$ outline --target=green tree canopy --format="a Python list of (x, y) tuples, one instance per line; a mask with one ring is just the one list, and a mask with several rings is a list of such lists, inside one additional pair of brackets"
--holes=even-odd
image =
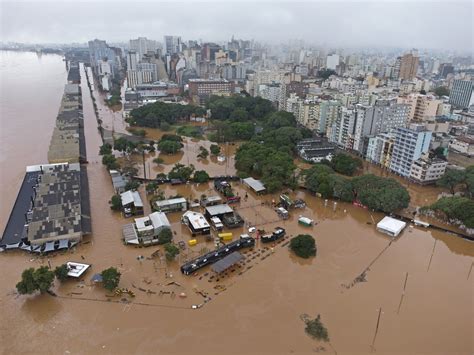
[(440, 86), (436, 88), (435, 88), (433, 92), (438, 96), (449, 96), (450, 93), (448, 88), (444, 86)]
[(363, 204), (371, 209), (389, 213), (396, 211), (396, 210), (408, 207), (410, 201), (410, 197), (407, 190), (399, 183), (395, 179), (379, 177), (372, 174), (365, 174), (367, 175), (358, 176), (352, 179), (352, 185), (357, 199)]
[(122, 204), (120, 195), (116, 194), (117, 195), (113, 195), (110, 201), (110, 206), (112, 210), (116, 211), (120, 211), (122, 208)]
[(120, 168), (120, 166), (117, 160), (114, 156), (110, 154), (105, 154), (107, 155), (103, 155), (102, 160), (102, 164), (106, 166), (108, 170), (115, 170), (119, 168)]
[(146, 127), (158, 128), (163, 126), (165, 124), (173, 124), (182, 119), (187, 121), (192, 116), (202, 116), (205, 114), (205, 110), (200, 107), (192, 105), (185, 105), (170, 103), (157, 102), (134, 109), (130, 112), (130, 121), (132, 125), (136, 125)]
[(209, 175), (206, 171), (202, 170), (200, 170), (194, 172), (193, 181), (197, 183), (204, 183), (209, 181)]
[(118, 287), (120, 280), (121, 273), (114, 267), (109, 267), (111, 268), (106, 269), (101, 272), (102, 280), (103, 278), (103, 287), (109, 291), (113, 291), (114, 289)]
[(23, 271), (21, 281), (16, 284), (17, 291), (21, 294), (31, 294), (38, 290), (37, 285), (35, 281), (34, 274), (34, 268), (29, 268)]
[(452, 197), (445, 197), (440, 199), (433, 204), (427, 207), (429, 209), (437, 212), (441, 212), (449, 219), (455, 219), (461, 221), (466, 227), (470, 228), (474, 228), (474, 200), (468, 198), (462, 197), (454, 196)]
[(324, 79), (324, 80), (328, 79), (331, 75), (335, 75), (337, 74), (334, 70), (330, 69), (321, 69), (323, 70), (319, 70), (317, 76)]
[(331, 162), (331, 166), (335, 171), (344, 175), (352, 176), (362, 165), (362, 161), (347, 154), (340, 153), (333, 156)]
[(186, 166), (182, 164), (177, 163), (168, 174), (168, 178), (171, 179), (179, 179), (183, 181), (189, 181), (195, 169), (193, 164), (188, 165), (190, 166)]
[(204, 146), (200, 146), (199, 149), (199, 151), (198, 158), (205, 159), (208, 157), (209, 153), (209, 152)]
[(62, 282), (68, 279), (68, 269), (67, 264), (63, 264), (61, 265), (56, 267), (54, 271), (54, 273), (57, 279)]
[(314, 238), (310, 235), (306, 234), (300, 234), (293, 238), (290, 242), (289, 246), (292, 251), (298, 256), (304, 258), (308, 258), (316, 255), (316, 251), (317, 251), (315, 242)]
[(210, 151), (212, 155), (216, 156), (220, 154), (220, 146), (216, 144), (212, 144), (210, 147)]
[(108, 155), (112, 154), (112, 146), (108, 143), (104, 143), (100, 148), (99, 154), (102, 155)]
[(38, 290), (43, 293), (49, 290), (53, 283), (55, 275), (53, 271), (49, 270), (46, 266), (42, 266), (37, 269), (31, 268), (25, 270), (22, 274), (22, 280), (16, 285), (17, 291), (21, 294), (31, 294)]
[(173, 234), (171, 229), (167, 228), (165, 228), (161, 230), (158, 235), (158, 243), (161, 244), (166, 244), (171, 242), (173, 238)]
[(158, 144), (158, 148), (162, 153), (169, 154), (174, 154), (178, 152), (183, 147), (182, 143), (176, 141), (164, 140), (165, 141), (160, 141)]
[(456, 188), (459, 184), (463, 183), (466, 177), (466, 175), (465, 171), (454, 169), (446, 169), (446, 171), (444, 175), (437, 181), (437, 185), (443, 187), (449, 188), (451, 193), (454, 194)]
[(287, 153), (265, 145), (253, 142), (250, 142), (242, 144), (237, 151), (235, 159), (235, 165), (240, 174), (252, 175), (260, 177), (269, 192), (274, 192), (293, 181), (293, 173), (295, 168), (292, 157)]
[(327, 342), (329, 341), (329, 335), (327, 330), (323, 324), (320, 316), (318, 313), (318, 315), (315, 319), (311, 320), (307, 320), (306, 323), (305, 332), (309, 335), (314, 339)]
[(178, 247), (175, 245), (171, 243), (168, 243), (164, 245), (166, 259), (169, 261), (171, 261), (175, 259), (176, 255), (178, 255), (180, 251)]
[(137, 190), (140, 185), (140, 182), (137, 180), (132, 180), (127, 182), (124, 188), (125, 191), (133, 190)]

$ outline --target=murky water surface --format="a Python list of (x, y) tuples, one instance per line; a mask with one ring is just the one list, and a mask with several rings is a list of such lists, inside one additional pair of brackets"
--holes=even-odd
[[(182, 252), (178, 261), (169, 265), (159, 257), (150, 257), (159, 247), (139, 249), (124, 246), (121, 241), (121, 226), (128, 221), (110, 210), (107, 202), (113, 193), (110, 179), (97, 153), (101, 144), (92, 107), (92, 102), (82, 69), (82, 84), (94, 234), (72, 252), (41, 258), (18, 252), (0, 255), (1, 282), (0, 287), (0, 353), (33, 353), (110, 354), (155, 353), (242, 354), (311, 353), (323, 346), (326, 353), (382, 353), (469, 354), (473, 352), (473, 275), (468, 275), (474, 259), (474, 244), (449, 235), (417, 228), (407, 228), (399, 239), (391, 243), (389, 238), (375, 231), (374, 225), (382, 216), (340, 202), (337, 206), (301, 192), (290, 195), (307, 201), (307, 208), (292, 210), (289, 220), (281, 221), (271, 206), (272, 196), (258, 197), (238, 183), (233, 183), (234, 188), (244, 199), (235, 208), (248, 223), (269, 231), (278, 226), (284, 227), (290, 235), (309, 233), (316, 238), (318, 253), (316, 258), (303, 261), (292, 256), (283, 242), (274, 246), (257, 244), (253, 250), (246, 251), (244, 261), (223, 276), (213, 278), (209, 269), (202, 270), (196, 276), (184, 277), (178, 271), (179, 262), (188, 259), (213, 246), (199, 236), (197, 245)], [(59, 56), (44, 56), (38, 59), (35, 54), (1, 52), (1, 191), (2, 201), (0, 225), (4, 226), (22, 179), (25, 165), (45, 161), (48, 144), (66, 76), (64, 64)], [(13, 291), (23, 269), (50, 264), (54, 267), (67, 261), (86, 261), (93, 266), (81, 282), (72, 280), (53, 288), (59, 297), (44, 296), (18, 297)], [(89, 282), (90, 276), (109, 266), (117, 266), (122, 274), (121, 286), (134, 290), (136, 298), (106, 296), (107, 292)], [(314, 317), (320, 313), (332, 341), (321, 345), (306, 336), (300, 316), (305, 313)], [(208, 163), (195, 161), (198, 147), (209, 143), (188, 141), (179, 161), (192, 162), (200, 169), (210, 167), (211, 174), (225, 174), (226, 165), (208, 159)], [(191, 199), (216, 194), (209, 184), (176, 186), (163, 186), (166, 197), (178, 194)], [(169, 214), (176, 240), (190, 240), (189, 231), (179, 222), (180, 213)], [(318, 224), (308, 228), (297, 225), (299, 214), (313, 218)], [(152, 169), (154, 173), (168, 170), (178, 157), (165, 157), (166, 165)], [(104, 123), (110, 117), (120, 120), (97, 100)], [(203, 303), (205, 294), (212, 298), (199, 310), (192, 310), (190, 305)], [(436, 192), (424, 188), (415, 199), (423, 199)], [(354, 283), (354, 279), (365, 270), (366, 282)], [(236, 237), (244, 230), (231, 230)], [(376, 336), (375, 331), (379, 312), (380, 320)], [(139, 255), (146, 257), (143, 261), (136, 260)], [(231, 174), (233, 162), (226, 169)]]

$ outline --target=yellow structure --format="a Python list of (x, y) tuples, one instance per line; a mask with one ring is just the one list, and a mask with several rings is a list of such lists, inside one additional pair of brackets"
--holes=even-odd
[(225, 241), (231, 241), (233, 238), (233, 234), (231, 233), (219, 233), (218, 236), (219, 238), (224, 240)]
[(197, 244), (197, 240), (196, 239), (192, 239), (188, 241), (188, 245), (190, 246), (193, 246)]

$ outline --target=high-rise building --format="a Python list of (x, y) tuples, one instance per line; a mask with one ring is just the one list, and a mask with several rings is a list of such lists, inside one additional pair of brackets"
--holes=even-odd
[(181, 37), (179, 36), (171, 36), (167, 35), (169, 36), (164, 36), (164, 49), (166, 54), (171, 54), (169, 55), (176, 54), (182, 52), (182, 46)]
[(336, 70), (337, 67), (340, 63), (340, 58), (338, 54), (330, 54), (332, 55), (328, 55), (326, 59), (326, 68), (329, 69)]
[(457, 107), (462, 108), (468, 108), (472, 105), (474, 105), (474, 81), (472, 80), (469, 81), (465, 80), (454, 80), (452, 88), (449, 97), (449, 103)]
[(112, 70), (110, 64), (107, 59), (103, 59), (105, 60), (99, 60), (98, 63), (98, 75), (102, 89), (102, 90), (106, 91), (110, 91), (111, 90), (111, 86)]
[(135, 51), (138, 55), (140, 60), (142, 59), (144, 55), (150, 52), (155, 52), (159, 49), (159, 45), (157, 41), (153, 40), (149, 40), (145, 37), (138, 37), (140, 38), (130, 40), (130, 49), (131, 51)]
[(93, 71), (95, 75), (98, 75), (98, 71), (99, 61), (107, 61), (110, 65), (112, 78), (115, 74), (117, 62), (116, 57), (115, 50), (107, 45), (106, 41), (96, 39), (88, 42), (89, 51), (90, 59), (90, 63)]
[(137, 69), (137, 65), (139, 61), (138, 57), (138, 53), (134, 51), (129, 51), (127, 55), (127, 70), (135, 70)]
[(411, 94), (410, 95), (398, 97), (397, 102), (409, 105), (410, 109), (409, 114), (409, 120), (422, 121), (428, 120), (434, 118), (437, 114), (439, 104), (443, 101), (436, 99), (433, 95)]
[(400, 62), (399, 79), (406, 80), (413, 80), (415, 77), (417, 73), (419, 62), (419, 57), (411, 53), (409, 53), (402, 56)]
[(450, 63), (442, 63), (439, 69), (439, 74), (441, 78), (446, 78), (448, 74), (450, 74), (454, 73), (454, 66)]
[(381, 133), (376, 136), (369, 138), (367, 149), (366, 158), (369, 161), (375, 164), (378, 164), (386, 168), (390, 166), (391, 157), (393, 152), (393, 148), (395, 140), (395, 133)]
[(389, 132), (398, 127), (406, 127), (409, 110), (409, 106), (404, 104), (399, 104), (394, 100), (377, 100), (374, 106), (370, 106), (356, 105), (356, 109), (354, 111), (354, 121), (353, 144), (352, 149), (364, 155), (366, 154), (368, 139), (369, 136), (373, 136), (385, 132)]
[(432, 132), (427, 130), (424, 126), (425, 125), (413, 124), (408, 128), (400, 127), (395, 130), (395, 141), (390, 165), (390, 169), (395, 173), (408, 178), (410, 175), (411, 169), (413, 162), (419, 159), (428, 152), (432, 135)]

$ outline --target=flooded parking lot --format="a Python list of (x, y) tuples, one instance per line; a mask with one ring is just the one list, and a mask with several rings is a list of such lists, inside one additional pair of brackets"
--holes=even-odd
[[(0, 326), (0, 348), (2, 353), (45, 353), (97, 354), (164, 353), (241, 354), (312, 353), (322, 345), (327, 353), (390, 353), (469, 354), (473, 352), (473, 277), (470, 272), (474, 258), (474, 244), (447, 234), (409, 226), (395, 242), (375, 230), (375, 225), (383, 216), (348, 204), (328, 202), (301, 191), (290, 194), (292, 198), (303, 198), (307, 208), (290, 210), (290, 219), (281, 221), (270, 204), (278, 195), (257, 196), (239, 183), (231, 183), (243, 201), (234, 208), (247, 222), (269, 231), (278, 226), (285, 228), (289, 237), (305, 232), (315, 237), (318, 249), (316, 258), (305, 260), (294, 257), (284, 245), (287, 240), (273, 246), (257, 243), (253, 250), (245, 250), (245, 260), (218, 280), (207, 267), (194, 276), (183, 276), (178, 269), (180, 262), (214, 246), (199, 236), (197, 246), (186, 248), (177, 261), (170, 264), (151, 255), (160, 247), (140, 248), (124, 246), (121, 240), (121, 226), (130, 221), (109, 209), (108, 201), (113, 193), (111, 180), (97, 153), (101, 143), (86, 82), (82, 84), (92, 214), (93, 234), (85, 239), (85, 243), (66, 253), (40, 258), (25, 253), (15, 252), (0, 255), (2, 278), (0, 291), (2, 322)], [(66, 261), (86, 262), (93, 265), (82, 281), (69, 281), (54, 288), (58, 296), (16, 296), (15, 287), (24, 268), (50, 264), (53, 268)], [(134, 291), (136, 298), (126, 296), (112, 297), (101, 287), (92, 285), (89, 278), (109, 266), (116, 266), (122, 274), (120, 286)], [(23, 175), (23, 166), (5, 170), (7, 162), (2, 160), (2, 177), (9, 185), (2, 184), (2, 198), (12, 202), (2, 208), (2, 226), (14, 200)], [(217, 194), (210, 184), (162, 185), (166, 196), (179, 195), (192, 199)], [(306, 335), (300, 316), (305, 313), (314, 318), (319, 313), (330, 335), (330, 343), (319, 344)], [(20, 157), (36, 154), (34, 140), (44, 140), (34, 134), (37, 123), (31, 121), (25, 145), (10, 142), (18, 151), (17, 161), (25, 165), (31, 162)], [(176, 240), (190, 240), (190, 232), (180, 221), (181, 213), (168, 214)], [(50, 118), (52, 127), (62, 89), (62, 82), (56, 99), (54, 90), (50, 99), (54, 109)], [(298, 226), (297, 219), (301, 215), (314, 219), (318, 223), (312, 227)], [(364, 270), (366, 282), (354, 282)], [(191, 309), (192, 304), (202, 304), (208, 300), (199, 310)], [(244, 232), (242, 228), (232, 230), (235, 237)], [(375, 334), (379, 314), (379, 328)], [(142, 186), (141, 196), (146, 197)], [(49, 142), (49, 132), (44, 139)], [(57, 66), (63, 65), (59, 58)]]

